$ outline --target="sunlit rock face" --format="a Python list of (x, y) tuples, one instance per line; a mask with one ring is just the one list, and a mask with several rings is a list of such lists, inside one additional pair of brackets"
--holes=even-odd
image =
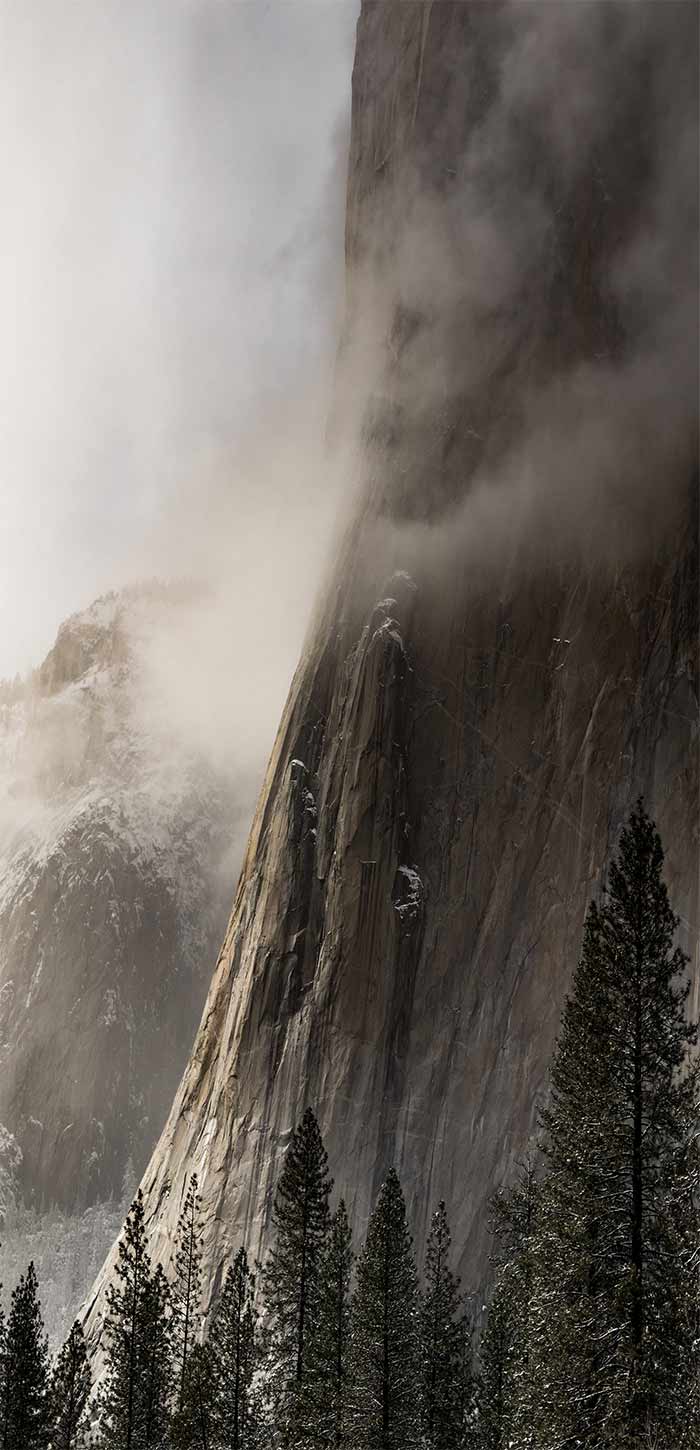
[(73, 1211), (120, 1193), (128, 1161), (140, 1171), (163, 1124), (192, 1041), (207, 987), (207, 962), (226, 923), (223, 890), (215, 870), (225, 851), (233, 812), (230, 791), (194, 753), (186, 755), (146, 726), (141, 708), (139, 639), (176, 623), (184, 602), (175, 591), (152, 589), (108, 597), (65, 623), (44, 663), (26, 683), (0, 687), (0, 1122), (10, 1137), (3, 1158), (25, 1203)]
[[(510, 228), (531, 226), (527, 250), (484, 309), (430, 268), (432, 240), (476, 164), (471, 147), (497, 113), (514, 40), (511, 8), (501, 4), (363, 4), (358, 31), (348, 189), (349, 353), (363, 332), (366, 285), (388, 318), (363, 431), (366, 484), (292, 685), (256, 814), (234, 907), (191, 1058), (143, 1183), (154, 1251), (168, 1263), (186, 1179), (196, 1169), (202, 1189), (209, 1292), (215, 1294), (225, 1260), (242, 1240), (256, 1255), (265, 1245), (280, 1157), (307, 1104), (318, 1113), (338, 1191), (346, 1194), (358, 1237), (390, 1164), (401, 1172), (419, 1245), (435, 1202), (447, 1200), (464, 1281), (478, 1287), (487, 1273), (486, 1203), (522, 1154), (535, 1127), (561, 1008), (577, 955), (586, 904), (598, 887), (626, 814), (641, 791), (658, 819), (667, 849), (668, 879), (688, 950), (698, 952), (698, 533), (689, 421), (682, 409), (669, 416), (670, 448), (628, 447), (638, 397), (631, 328), (610, 284), (612, 258), (629, 244), (656, 188), (653, 126), (642, 126), (656, 74), (668, 58), (651, 30), (618, 97), (567, 171), (552, 154), (550, 131), (528, 113), (509, 135), (508, 167), (478, 180), (495, 198), (494, 238), (475, 252), (467, 226), (464, 267), (478, 265), (484, 288)], [(611, 96), (630, 35), (612, 30), (605, 43), (623, 48), (606, 70)], [(600, 412), (607, 448), (587, 446), (594, 410)], [(104, 1275), (89, 1309), (94, 1343), (99, 1333)], [(539, 14), (588, 9), (542, 5)]]

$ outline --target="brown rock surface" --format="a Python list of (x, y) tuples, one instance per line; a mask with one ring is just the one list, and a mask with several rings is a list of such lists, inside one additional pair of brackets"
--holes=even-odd
[[(666, 62), (651, 33), (601, 130), (562, 177), (547, 128), (518, 126), (506, 152), (513, 176), (494, 172), (495, 195), (510, 187), (506, 214), (517, 221), (534, 197), (560, 218), (558, 231), (540, 227), (508, 302), (477, 316), (453, 296), (445, 306), (407, 304), (391, 266), (413, 224), (416, 177), (439, 221), (464, 178), (462, 164), (485, 117), (497, 111), (505, 57), (512, 52), (511, 8), (502, 4), (364, 3), (358, 29), (348, 201), (351, 338), (362, 308), (362, 272), (377, 268), (392, 324), (366, 436), (367, 486), (294, 679), (257, 811), (230, 922), (190, 1062), (143, 1183), (154, 1250), (167, 1263), (186, 1177), (197, 1170), (204, 1200), (205, 1260), (214, 1294), (226, 1258), (243, 1238), (255, 1254), (264, 1243), (280, 1156), (307, 1103), (317, 1111), (338, 1188), (347, 1195), (358, 1235), (389, 1165), (400, 1168), (419, 1241), (436, 1200), (446, 1198), (466, 1283), (478, 1284), (485, 1272), (487, 1198), (524, 1149), (535, 1123), (564, 994), (577, 956), (583, 916), (632, 801), (643, 791), (665, 838), (672, 895), (698, 972), (698, 488), (684, 418), (671, 418), (679, 446), (649, 462), (665, 501), (659, 511), (651, 478), (643, 495), (630, 491), (624, 438), (619, 456), (626, 487), (612, 510), (588, 490), (589, 456), (566, 459), (566, 488), (583, 483), (573, 501), (546, 475), (524, 526), (516, 504), (484, 546), (467, 508), (473, 481), (514, 454), (530, 434), (525, 394), (551, 399), (553, 430), (567, 414), (569, 381), (580, 365), (626, 366), (626, 318), (608, 288), (610, 258), (632, 236), (653, 178), (651, 126), (644, 128), (655, 67)], [(99, 1330), (104, 1275), (89, 1310), (94, 1336)], [(455, 384), (439, 393), (425, 358)], [(561, 379), (561, 415), (546, 389)], [(470, 371), (476, 325), (481, 363)], [(614, 35), (608, 89), (615, 90)]]

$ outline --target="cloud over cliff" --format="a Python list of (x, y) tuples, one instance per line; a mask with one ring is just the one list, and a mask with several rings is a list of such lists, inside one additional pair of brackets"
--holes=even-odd
[[(205, 512), (211, 498), (213, 455), (221, 486), (250, 513), (252, 486), (235, 471), (240, 440), (263, 420), (265, 437), (282, 436), (289, 410), (278, 402), (290, 392), (317, 399), (332, 369), (336, 316), (342, 289), (342, 214), (354, 3), (219, 4), (217, 0), (78, 0), (67, 8), (5, 0), (0, 13), (0, 177), (5, 205), (3, 256), (0, 266), (0, 448), (4, 462), (0, 520), (0, 601), (12, 624), (0, 644), (0, 676), (39, 662), (63, 618), (101, 593), (141, 577), (181, 569), (187, 550), (175, 537), (196, 531), (201, 567)], [(291, 521), (306, 505), (298, 472), (276, 504)], [(285, 557), (280, 547), (278, 585), (285, 599)], [(294, 578), (284, 612), (296, 608)], [(315, 566), (313, 547), (306, 572), (310, 588)], [(263, 460), (256, 490), (266, 494)]]
[(446, 553), (458, 568), (488, 560), (505, 569), (514, 552), (545, 546), (546, 554), (616, 562), (652, 544), (690, 480), (697, 453), (698, 341), (698, 153), (697, 6), (684, 1), (668, 6), (649, 0), (597, 0), (584, 5), (512, 0), (494, 5), (474, 30), (468, 87), (447, 70), (438, 91), (421, 84), (435, 34), (451, 26), (456, 40), (473, 23), (469, 6), (417, 6), (410, 42), (415, 58), (395, 86), (412, 87), (413, 129), (384, 156), (381, 114), (367, 120), (355, 150), (375, 148), (380, 185), (366, 209), (360, 199), (349, 220), (349, 242), (358, 272), (357, 295), (356, 376), (374, 374), (365, 426), (380, 476), (392, 563), (444, 565)]

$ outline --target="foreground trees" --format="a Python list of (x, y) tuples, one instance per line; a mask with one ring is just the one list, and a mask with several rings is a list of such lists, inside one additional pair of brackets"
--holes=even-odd
[(327, 1157), (314, 1114), (309, 1109), (292, 1138), (278, 1186), (273, 1213), (273, 1245), (264, 1270), (264, 1292), (267, 1315), (267, 1345), (271, 1363), (274, 1418), (283, 1447), (299, 1446), (313, 1429), (314, 1401), (310, 1362), (319, 1309), (321, 1267), (328, 1236), (330, 1219), (329, 1198), (332, 1184), (328, 1174)]
[(51, 1375), (32, 1265), (15, 1290), (7, 1326), (0, 1315), (0, 1450), (83, 1450), (89, 1420), (104, 1450), (441, 1450), (687, 1450), (700, 1446), (698, 1267), (699, 1263), (696, 1029), (687, 1019), (686, 959), (674, 943), (677, 926), (662, 878), (663, 854), (658, 834), (640, 804), (629, 819), (601, 901), (588, 912), (581, 955), (564, 1012), (539, 1145), (493, 1205), (495, 1285), (481, 1340), (479, 1374), (472, 1372), (470, 1329), (453, 1264), (446, 1205), (435, 1211), (419, 1280), (401, 1185), (393, 1169), (381, 1188), (357, 1265), (344, 1201), (331, 1217), (329, 1167), (317, 1122), (309, 1110), (290, 1140), (275, 1198), (272, 1247), (256, 1283), (243, 1247), (228, 1267), (204, 1340), (198, 1188), (194, 1176), (186, 1187), (177, 1235), (172, 1285), (148, 1260), (143, 1201), (138, 1193), (125, 1223), (105, 1327), (106, 1372), (97, 1407), (90, 1405), (90, 1377), (80, 1325), (75, 1325)]
[(420, 1440), (420, 1412), (418, 1286), (401, 1185), (393, 1169), (382, 1189), (368, 1228), (366, 1243), (358, 1264), (357, 1285), (352, 1312), (350, 1430), (350, 1443), (358, 1450), (399, 1450)]
[(257, 1356), (257, 1316), (255, 1308), (255, 1282), (249, 1267), (246, 1251), (241, 1248), (228, 1272), (213, 1324), (210, 1351), (213, 1365), (214, 1387), (212, 1403), (216, 1434), (216, 1442), (236, 1450), (251, 1450), (258, 1442), (258, 1416), (253, 1387)]
[(89, 1415), (92, 1381), (82, 1326), (77, 1320), (56, 1361), (51, 1378), (50, 1399), (51, 1444), (53, 1450), (82, 1450), (88, 1444)]
[[(698, 1076), (688, 1054), (698, 1035), (687, 1019), (687, 959), (673, 943), (677, 925), (662, 878), (663, 853), (659, 836), (640, 802), (625, 829), (600, 905), (589, 908), (581, 958), (565, 1010), (552, 1070), (550, 1103), (543, 1115), (542, 1160), (535, 1226), (500, 1279), (485, 1344), (491, 1385), (484, 1402), (484, 1421), (498, 1422), (501, 1385), (495, 1366), (499, 1358), (511, 1386), (505, 1397), (505, 1424), (516, 1447), (592, 1446), (599, 1450), (625, 1450), (695, 1444), (698, 1411), (697, 1264), (698, 1226), (694, 1150)], [(523, 1340), (523, 1314), (527, 1313), (527, 1344)]]
[(0, 1444), (3, 1450), (44, 1450), (48, 1443), (50, 1424), (48, 1347), (42, 1323), (35, 1266), (31, 1263), (13, 1292), (3, 1348), (3, 1388), (2, 1424), (0, 1428)]
[(218, 1444), (215, 1432), (215, 1410), (217, 1395), (217, 1381), (211, 1348), (208, 1344), (196, 1343), (190, 1351), (184, 1393), (173, 1414), (170, 1435), (171, 1450), (213, 1450)]
[(494, 1256), (496, 1279), (481, 1347), (481, 1370), (479, 1390), (478, 1443), (482, 1450), (500, 1450), (504, 1446), (520, 1446), (522, 1450), (529, 1450), (537, 1444), (534, 1429), (541, 1397), (534, 1372), (536, 1328), (535, 1292), (538, 1268), (539, 1188), (532, 1159), (528, 1158), (520, 1169), (515, 1183), (511, 1188), (496, 1195), (492, 1205), (492, 1230), (496, 1247)]
[[(426, 1254), (426, 1283), (421, 1295), (400, 1181), (392, 1169), (380, 1193), (356, 1273), (356, 1293), (352, 1296), (354, 1258), (349, 1220), (343, 1200), (330, 1216), (327, 1159), (316, 1120), (308, 1111), (290, 1142), (279, 1183), (274, 1214), (275, 1235), (261, 1278), (260, 1310), (247, 1254), (241, 1248), (229, 1268), (204, 1342), (196, 1327), (201, 1321), (199, 1207), (196, 1180), (189, 1185), (178, 1230), (174, 1286), (169, 1288), (159, 1267), (153, 1272), (146, 1248), (143, 1200), (138, 1193), (126, 1222), (107, 1308), (105, 1384), (98, 1401), (100, 1446), (116, 1450), (269, 1450), (274, 1446), (304, 1450), (462, 1450), (474, 1415), (470, 1330), (451, 1265), (451, 1239), (444, 1203), (436, 1211)], [(185, 1321), (192, 1327), (187, 1352), (183, 1355)], [(61, 1356), (68, 1363), (73, 1336)]]
[(331, 1222), (320, 1267), (318, 1309), (310, 1347), (310, 1369), (312, 1385), (314, 1443), (336, 1449), (349, 1445), (348, 1418), (349, 1352), (351, 1324), (351, 1286), (354, 1260), (351, 1232), (344, 1200), (341, 1200)]
[(675, 1443), (687, 1424), (687, 1389), (694, 1356), (695, 1277), (690, 1262), (698, 1233), (687, 1174), (698, 1074), (687, 1065), (687, 1054), (697, 1037), (685, 1014), (689, 986), (683, 979), (688, 959), (672, 944), (677, 926), (662, 878), (663, 854), (659, 837), (640, 804), (623, 834), (601, 906), (589, 910), (582, 952), (553, 1064), (551, 1105), (543, 1116), (547, 1169), (543, 1212), (551, 1281), (539, 1360), (547, 1393), (560, 1406), (549, 1413), (553, 1432), (566, 1433), (584, 1417), (589, 1438), (611, 1447), (640, 1444), (648, 1429)]
[(441, 1201), (434, 1215), (427, 1245), (424, 1277), (425, 1287), (420, 1303), (419, 1317), (422, 1394), (421, 1399), (421, 1420), (426, 1450), (457, 1450), (464, 1445), (465, 1428), (471, 1423), (474, 1411), (474, 1385), (471, 1359), (471, 1326), (459, 1290), (459, 1282), (451, 1271), (452, 1254), (451, 1237), (445, 1204)]
[(172, 1334), (173, 1323), (171, 1290), (161, 1267), (153, 1271), (147, 1251), (143, 1200), (140, 1189), (128, 1215), (119, 1245), (115, 1279), (107, 1294), (108, 1314), (105, 1329), (105, 1377), (99, 1400), (99, 1415), (103, 1443), (113, 1450), (134, 1450), (142, 1445), (146, 1450), (166, 1444), (170, 1428), (174, 1372)]
[(202, 1295), (201, 1272), (201, 1249), (199, 1231), (199, 1218), (201, 1206), (196, 1173), (191, 1175), (178, 1225), (175, 1258), (175, 1274), (172, 1293), (172, 1328), (177, 1404), (180, 1409), (185, 1399), (192, 1347), (198, 1339)]

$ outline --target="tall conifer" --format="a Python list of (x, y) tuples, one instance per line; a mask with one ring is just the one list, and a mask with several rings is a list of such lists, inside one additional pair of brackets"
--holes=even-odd
[(149, 1349), (152, 1345), (151, 1323), (153, 1306), (151, 1291), (151, 1266), (146, 1244), (144, 1204), (140, 1189), (127, 1217), (118, 1247), (118, 1258), (114, 1279), (107, 1291), (107, 1319), (105, 1329), (106, 1374), (100, 1402), (102, 1438), (110, 1450), (142, 1450), (148, 1418), (149, 1390)]
[[(0, 1450), (5, 1450), (9, 1412), (9, 1380), (7, 1360), (7, 1326), (5, 1314), (0, 1301)], [(0, 1285), (0, 1296), (2, 1291), (2, 1285)]]
[(350, 1444), (347, 1425), (348, 1373), (351, 1308), (351, 1283), (354, 1259), (350, 1227), (345, 1203), (342, 1199), (332, 1218), (327, 1243), (320, 1265), (318, 1314), (310, 1347), (310, 1369), (314, 1407), (312, 1431), (308, 1444), (334, 1450)]
[(402, 1190), (396, 1172), (392, 1169), (381, 1191), (368, 1228), (366, 1241), (358, 1263), (356, 1289), (353, 1302), (351, 1338), (351, 1386), (348, 1443), (356, 1450), (402, 1450), (420, 1443), (420, 1366), (418, 1285)]
[(434, 1214), (426, 1251), (425, 1286), (420, 1309), (420, 1335), (422, 1382), (422, 1419), (426, 1450), (462, 1450), (472, 1396), (471, 1338), (457, 1279), (450, 1269), (451, 1239), (445, 1203), (441, 1202)]
[(174, 1450), (227, 1450), (226, 1442), (219, 1440), (216, 1431), (216, 1377), (213, 1352), (209, 1343), (193, 1343), (190, 1353), (183, 1401), (174, 1414), (171, 1432), (171, 1439)]
[(697, 1373), (694, 1327), (696, 1285), (690, 1259), (697, 1240), (697, 1221), (687, 1186), (687, 1164), (697, 1096), (697, 1072), (687, 1064), (697, 1030), (687, 1021), (686, 957), (674, 943), (677, 925), (662, 877), (663, 852), (659, 836), (640, 801), (624, 830), (601, 905), (589, 908), (581, 958), (565, 1010), (553, 1065), (551, 1102), (543, 1117), (548, 1167), (542, 1202), (542, 1268), (539, 1291), (539, 1362), (536, 1368), (542, 1407), (542, 1442), (578, 1443), (613, 1450), (642, 1446), (652, 1436), (661, 1447), (677, 1443), (687, 1419), (687, 1387)]
[(491, 1206), (491, 1229), (495, 1239), (493, 1261), (496, 1267), (496, 1279), (481, 1347), (481, 1372), (479, 1390), (479, 1446), (484, 1450), (500, 1450), (501, 1446), (516, 1445), (522, 1450), (529, 1450), (538, 1443), (534, 1436), (534, 1401), (538, 1401), (539, 1389), (532, 1371), (536, 1338), (536, 1317), (534, 1309), (539, 1268), (539, 1211), (540, 1191), (532, 1159), (528, 1158), (522, 1166), (515, 1184), (509, 1190), (496, 1193)]
[(505, 1264), (499, 1271), (492, 1295), (480, 1347), (480, 1371), (477, 1384), (478, 1410), (476, 1441), (479, 1450), (506, 1450), (514, 1444), (513, 1433), (518, 1391), (517, 1362), (517, 1328), (519, 1316), (519, 1286), (512, 1265)]
[(319, 1301), (319, 1274), (329, 1228), (329, 1196), (331, 1188), (326, 1154), (314, 1113), (308, 1109), (290, 1142), (277, 1190), (273, 1214), (273, 1244), (264, 1270), (264, 1293), (270, 1361), (273, 1366), (271, 1380), (274, 1412), (283, 1446), (303, 1445), (303, 1437), (313, 1422), (313, 1402), (310, 1392), (309, 1359)]
[(257, 1354), (256, 1331), (257, 1318), (254, 1304), (255, 1282), (250, 1270), (245, 1249), (241, 1248), (227, 1274), (222, 1294), (214, 1317), (211, 1334), (211, 1351), (213, 1359), (215, 1384), (214, 1416), (218, 1441), (228, 1450), (251, 1450), (256, 1443), (257, 1431), (255, 1408), (251, 1393)]
[(76, 1320), (58, 1356), (51, 1375), (50, 1399), (51, 1415), (51, 1450), (81, 1450), (87, 1443), (90, 1401), (92, 1390), (92, 1378), (81, 1322)]
[(190, 1352), (198, 1334), (202, 1298), (201, 1265), (200, 1214), (201, 1204), (196, 1173), (191, 1175), (177, 1228), (175, 1260), (175, 1273), (172, 1294), (173, 1346), (175, 1364), (177, 1404), (181, 1404), (184, 1399)]
[(159, 1264), (147, 1280), (144, 1295), (140, 1353), (139, 1389), (143, 1403), (143, 1429), (142, 1442), (145, 1450), (158, 1450), (168, 1444), (173, 1393), (172, 1319), (171, 1314), (171, 1290)]
[(7, 1400), (3, 1450), (45, 1450), (49, 1437), (49, 1370), (48, 1345), (43, 1326), (34, 1263), (30, 1264), (12, 1294), (11, 1308), (7, 1328), (6, 1349)]

